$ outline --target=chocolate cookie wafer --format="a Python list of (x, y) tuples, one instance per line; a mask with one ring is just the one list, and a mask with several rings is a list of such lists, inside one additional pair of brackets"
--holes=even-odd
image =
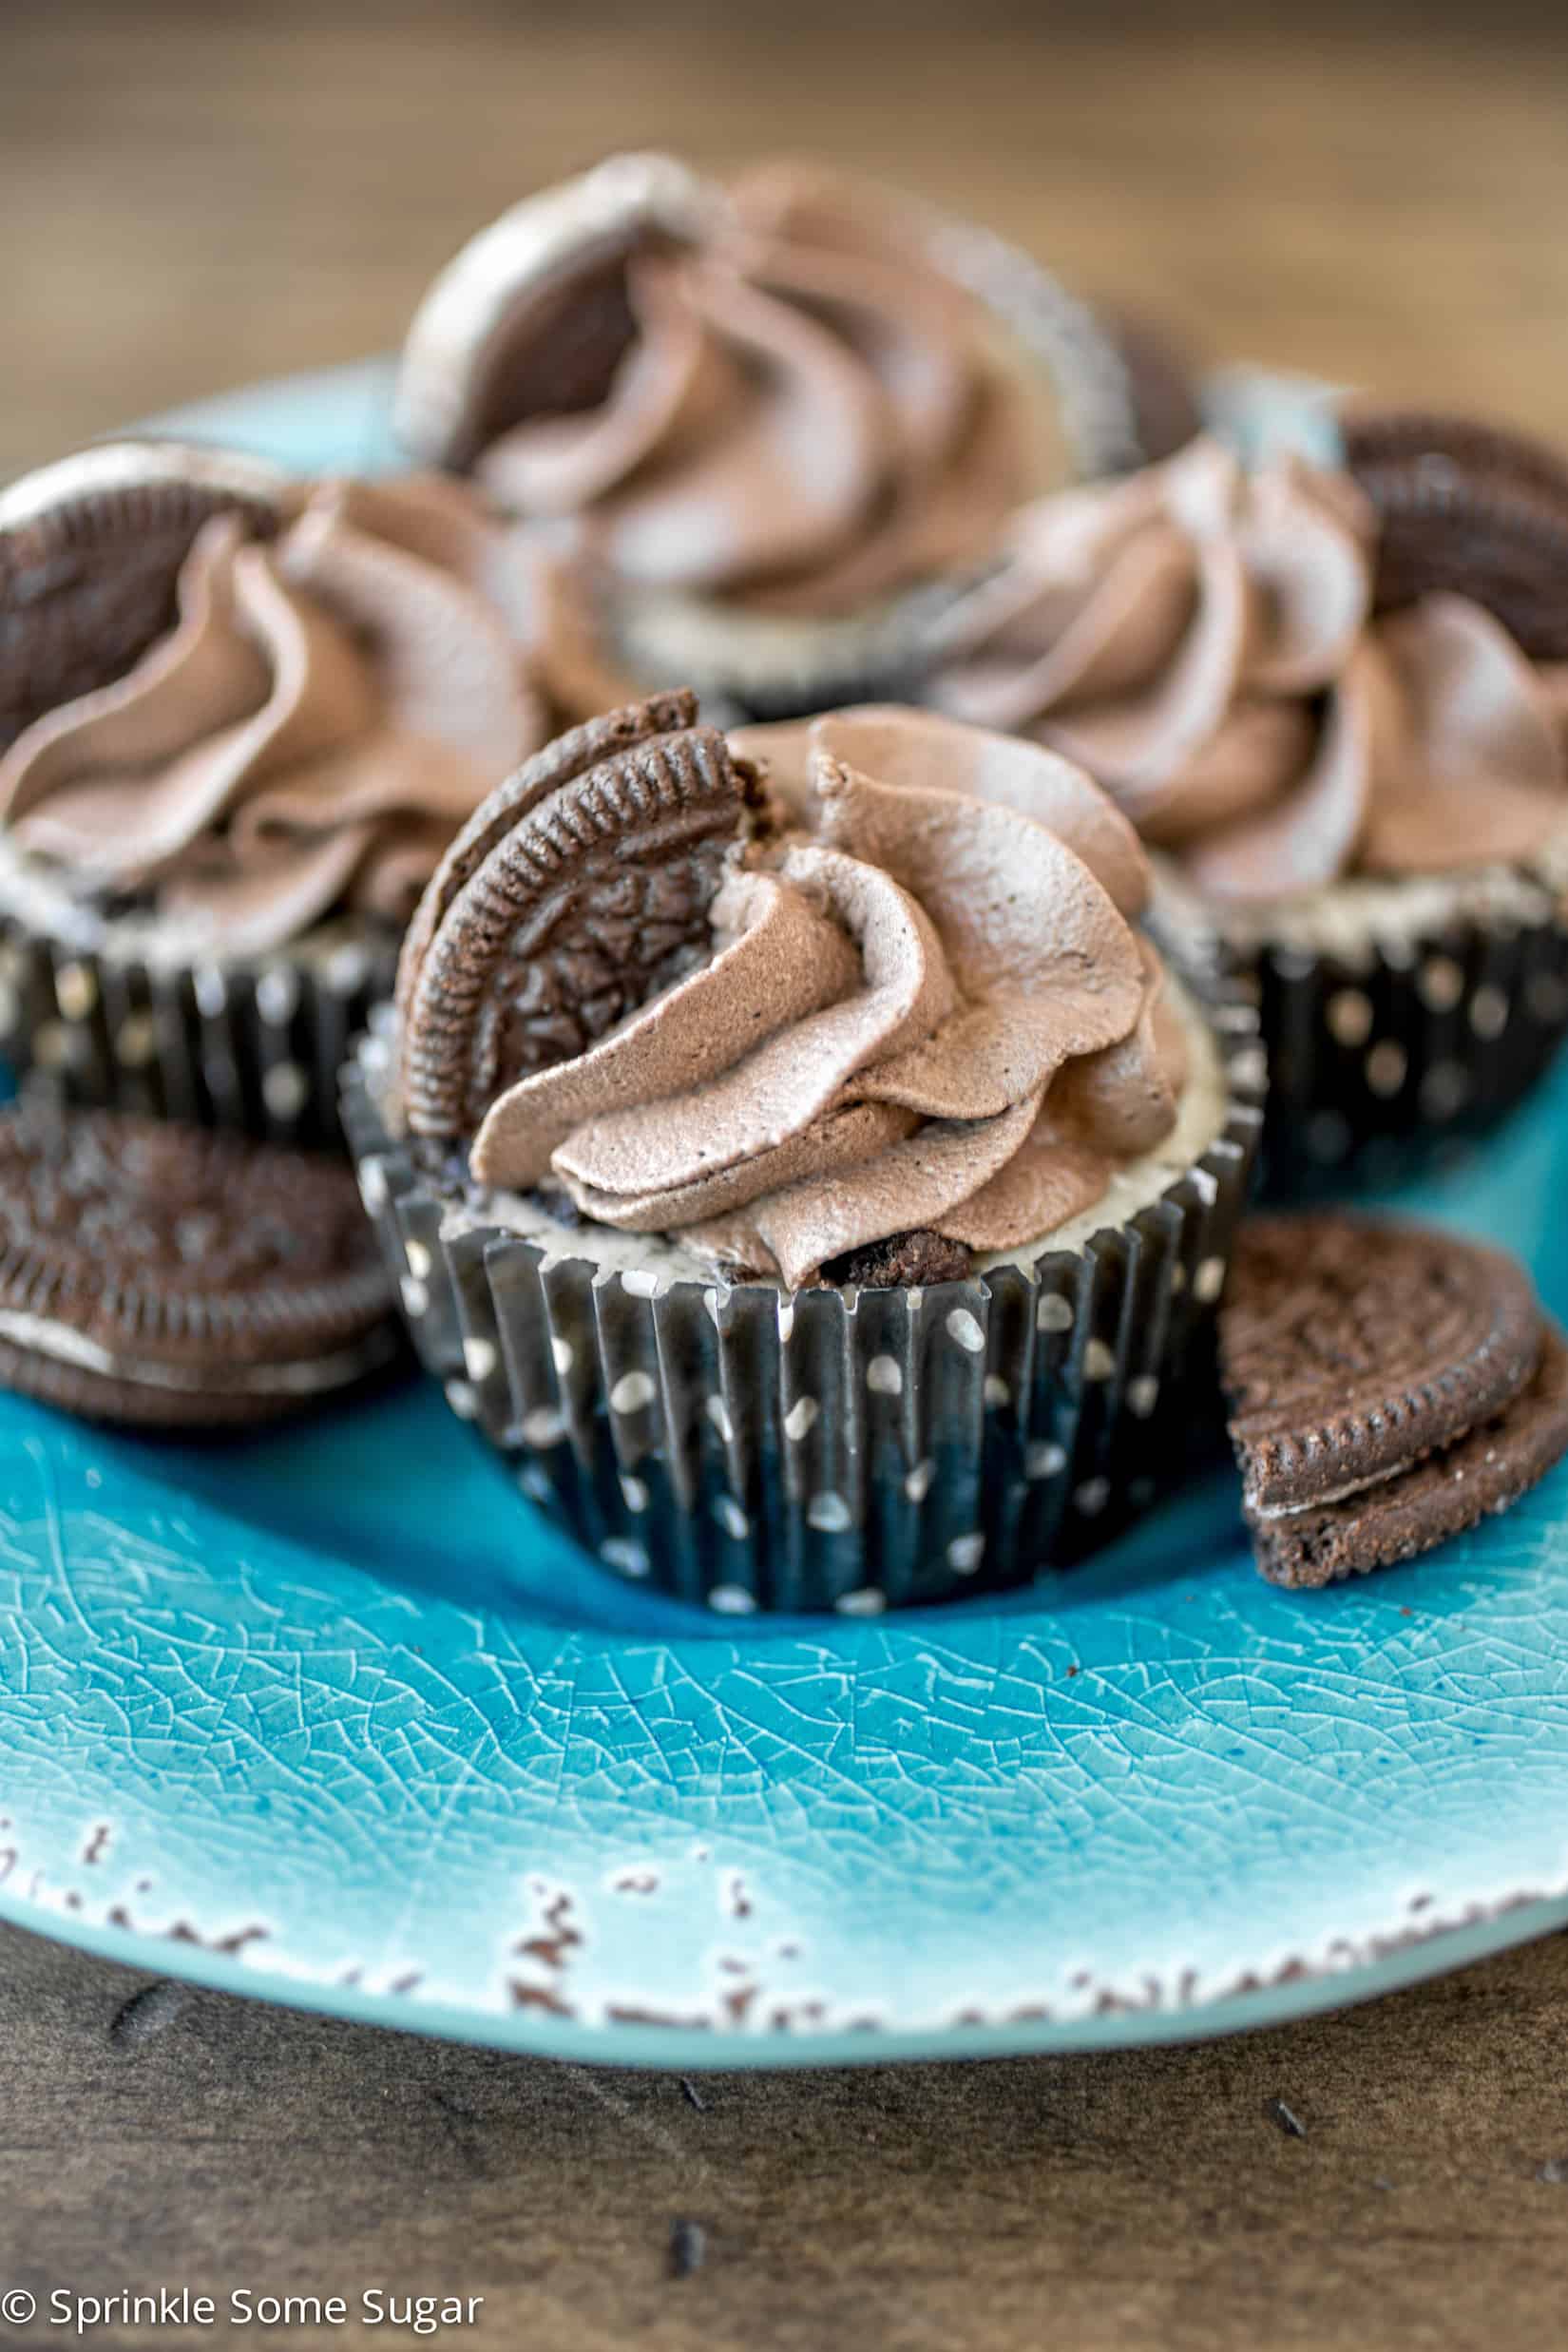
[(0, 1383), (86, 1417), (167, 1427), (215, 1426), (273, 1419), (354, 1385), (394, 1359), (390, 1287), (349, 1171), (334, 1162), (165, 1122), (26, 1102), (0, 1116)]
[(1252, 1521), (1252, 1538), (1261, 1571), (1272, 1583), (1305, 1590), (1413, 1558), (1517, 1502), (1568, 1450), (1568, 1345), (1555, 1323), (1542, 1325), (1539, 1362), (1528, 1385), (1509, 1405), (1450, 1445), (1391, 1479), (1333, 1503), (1272, 1521)]
[(1495, 1251), (1430, 1230), (1344, 1214), (1251, 1219), (1240, 1233), (1222, 1329), (1233, 1440), (1243, 1463), (1247, 1507), (1264, 1515), (1330, 1501), (1390, 1475), (1499, 1410), (1520, 1389), (1535, 1367), (1539, 1315), (1529, 1278), (1517, 1262)]
[(178, 573), (202, 525), (219, 512), (239, 511), (258, 536), (276, 529), (285, 497), (285, 478), (265, 464), (240, 455), (170, 441), (112, 444), (79, 453), (24, 478), (0, 495), (0, 753), (44, 713), (123, 676), (175, 621)]
[(637, 332), (628, 288), (628, 266), (636, 256), (697, 239), (720, 201), (718, 194), (676, 159), (654, 152), (612, 156), (588, 174), (517, 203), (468, 244), (429, 291), (410, 330), (396, 386), (395, 428), (402, 442), (432, 463), (467, 470), (497, 433), (522, 415), (569, 416), (601, 401)]
[(755, 779), (714, 728), (689, 724), (692, 698), (677, 693), (587, 724), (526, 765), (462, 838), (419, 913), (400, 978), (402, 1109), (411, 1133), (429, 1137), (471, 1132), (500, 1090), (517, 1077), (577, 1054), (710, 951), (708, 914), (725, 851), (739, 833)]
[(1520, 433), (1460, 417), (1420, 411), (1351, 411), (1341, 420), (1348, 465), (1378, 515), (1375, 602), (1384, 610), (1407, 604), (1427, 594), (1445, 590), (1468, 597), (1496, 616), (1533, 660), (1568, 659), (1568, 468), (1556, 453)]
[(432, 939), (455, 898), (516, 823), (551, 793), (638, 744), (695, 726), (698, 716), (697, 697), (687, 690), (676, 690), (590, 719), (546, 744), (486, 799), (451, 842), (406, 932), (399, 956), (395, 991), (397, 1020), (407, 1021)]
[(1568, 1448), (1568, 1352), (1557, 1329), (1543, 1320), (1526, 1272), (1505, 1253), (1429, 1229), (1340, 1214), (1255, 1218), (1239, 1236), (1220, 1334), (1222, 1372), (1231, 1405), (1230, 1431), (1243, 1477), (1243, 1505), (1262, 1574), (1281, 1585), (1314, 1586), (1419, 1553), (1517, 1499)]

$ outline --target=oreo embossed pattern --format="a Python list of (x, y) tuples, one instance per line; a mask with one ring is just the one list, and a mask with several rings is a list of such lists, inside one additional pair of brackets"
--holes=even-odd
[(335, 1161), (126, 1115), (69, 1110), (37, 1099), (0, 1112), (0, 1384), (90, 1418), (154, 1427), (204, 1427), (255, 1423), (303, 1410), (361, 1383), (397, 1361), (396, 1332), (388, 1316), (392, 1292), (364, 1225), (350, 1172)]

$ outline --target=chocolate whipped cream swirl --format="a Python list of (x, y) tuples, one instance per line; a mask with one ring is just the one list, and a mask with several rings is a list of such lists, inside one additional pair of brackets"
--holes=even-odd
[(51, 866), (83, 899), (133, 901), (170, 924), (188, 947), (243, 953), (274, 949), (342, 911), (404, 923), (451, 835), (479, 801), (541, 740), (546, 726), (516, 641), (533, 626), (538, 589), (510, 539), (458, 486), (413, 476), (392, 485), (320, 484), (275, 540), (257, 540), (240, 515), (217, 515), (201, 528), (180, 573), (178, 623), (122, 679), (45, 714), (0, 757), (0, 821), (21, 849)]
[[(980, 304), (927, 258), (917, 231), (892, 201), (827, 172), (772, 165), (712, 196), (682, 237), (642, 235), (624, 262), (624, 341), (600, 395), (570, 409), (526, 408), (479, 453), (474, 471), (504, 505), (526, 516), (577, 516), (585, 548), (620, 578), (642, 588), (723, 596), (779, 613), (825, 614), (861, 606), (980, 557), (1037, 475), (1026, 391), (997, 358)], [(584, 316), (602, 304), (602, 253), (583, 228)], [(540, 335), (569, 335), (570, 295), (557, 291), (541, 307)], [(528, 381), (526, 347), (517, 354), (519, 384)]]
[(714, 905), (712, 958), (585, 1052), (513, 1083), (489, 1108), (471, 1149), (473, 1174), (494, 1187), (564, 1191), (585, 1215), (628, 1232), (671, 1234), (715, 1264), (799, 1285), (842, 1253), (915, 1227), (983, 1252), (1006, 1251), (1040, 1237), (1100, 1199), (1119, 1162), (1153, 1148), (1171, 1129), (1185, 1076), (1185, 1046), (1156, 952), (1131, 927), (1147, 895), (1147, 867), (1133, 832), (1085, 776), (1047, 753), (921, 714), (867, 709), (789, 726), (740, 731), (734, 750), (762, 762), (788, 820), (778, 833), (737, 850)]
[(1421, 874), (1530, 858), (1568, 823), (1568, 666), (1532, 663), (1495, 617), (1463, 595), (1431, 595), (1394, 614), (1371, 615), (1374, 515), (1350, 478), (1290, 458), (1251, 476), (1217, 444), (1200, 440), (1176, 458), (1124, 481), (1043, 499), (1018, 518), (1007, 564), (955, 615), (934, 698), (944, 709), (982, 724), (1018, 731), (1078, 759), (1113, 793), (1147, 840), (1174, 851), (1200, 889), (1219, 899), (1264, 901), (1324, 886), (1349, 874)]

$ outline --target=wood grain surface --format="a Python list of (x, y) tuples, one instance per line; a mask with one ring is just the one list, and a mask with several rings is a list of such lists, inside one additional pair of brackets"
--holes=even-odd
[[(359, 2298), (366, 2287), (485, 2298), (472, 2324), (434, 2340), (460, 2352), (1046, 2352), (1546, 2351), (1562, 2341), (1568, 2262), (1568, 1941), (1560, 1938), (1342, 2016), (1209, 2046), (1059, 2059), (691, 2079), (519, 2059), (339, 2024), (164, 1984), (0, 1930), (0, 2287), (105, 2295), (164, 2286)], [(121, 2326), (113, 2346), (413, 2342), (356, 2326), (191, 2333)], [(71, 2342), (40, 2327), (27, 2342)]]
[(1184, 5), (947, 6), (940, 0), (811, 0), (515, 7), (453, 0), (409, 10), (306, 0), (178, 7), (127, 0), (6, 0), (0, 10), (0, 288), (5, 321), (0, 472), (13, 471), (142, 411), (252, 378), (394, 346), (421, 288), (464, 238), (519, 194), (617, 145), (664, 143), (718, 166), (766, 149), (815, 149), (918, 187), (1026, 241), (1076, 283), (1153, 305), (1180, 322), (1201, 354), (1264, 359), (1409, 396), (1451, 398), (1568, 435), (1568, 12), (1561, 8), (1358, 9), (1314, 0), (1289, 32), (1272, 10)]
[[(0, 2286), (358, 2294), (365, 2285), (484, 2296), (477, 2324), (437, 2342), (538, 2352), (1154, 2352), (1551, 2346), (1568, 2310), (1568, 1942), (1558, 1939), (1360, 2011), (1221, 2045), (1091, 2058), (680, 2082), (454, 2050), (168, 1988), (7, 1931), (0, 1943)], [(1030, 243), (1075, 282), (1163, 311), (1207, 358), (1250, 356), (1568, 431), (1568, 25), (1562, 10), (1310, 10), (1292, 32), (1252, 10), (856, 5), (389, 8), (292, 0), (190, 7), (4, 0), (0, 29), (0, 475), (165, 402), (394, 344), (420, 288), (464, 236), (521, 191), (619, 143), (669, 143), (717, 165), (765, 148), (817, 148), (925, 189)], [(203, 2336), (110, 2326), (87, 2342), (360, 2342), (359, 2328)], [(73, 2341), (37, 2322), (16, 2342)]]

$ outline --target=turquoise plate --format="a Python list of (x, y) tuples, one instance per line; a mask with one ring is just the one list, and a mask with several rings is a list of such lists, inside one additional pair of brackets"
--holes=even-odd
[[(144, 1967), (378, 2021), (573, 2056), (694, 2067), (1056, 2049), (1229, 2030), (1368, 1995), (1568, 1920), (1568, 1473), (1429, 1560), (1313, 1597), (1272, 1591), (1252, 1571), (1228, 1478), (1208, 1482), (1093, 1565), (1029, 1593), (871, 1622), (785, 1620), (736, 1629), (609, 1578), (547, 1530), (432, 1390), (414, 1387), (285, 1435), (193, 1448), (105, 1437), (23, 1402), (0, 1401), (0, 1912)], [(1550, 1305), (1566, 1311), (1568, 1068), (1467, 1169), (1427, 1185), (1410, 1204), (1527, 1251)], [(373, 368), (247, 394), (200, 411), (201, 427), (298, 462), (373, 464), (385, 456), (386, 371)]]

